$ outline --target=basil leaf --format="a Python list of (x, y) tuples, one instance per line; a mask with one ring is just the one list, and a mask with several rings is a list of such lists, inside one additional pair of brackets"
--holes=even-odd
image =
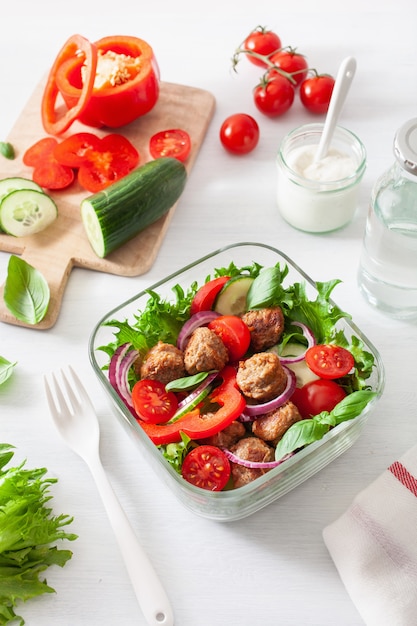
[(4, 301), (7, 307), (14, 316), (21, 321), (34, 325), (41, 321), (45, 316), (48, 309), (50, 297), (50, 291), (47, 282), (41, 273), (25, 261), (19, 257), (12, 255), (9, 260), (7, 277), (4, 288)]
[(2, 384), (12, 375), (14, 367), (15, 367), (16, 363), (12, 363), (0, 356), (0, 385)]
[(352, 393), (344, 398), (341, 402), (338, 403), (331, 413), (335, 417), (336, 425), (354, 418), (358, 416), (363, 410), (370, 400), (376, 396), (376, 393), (368, 390), (361, 390)]
[(247, 294), (247, 309), (254, 309), (267, 307), (280, 302), (285, 298), (285, 291), (282, 286), (282, 282), (287, 272), (287, 268), (282, 272), (279, 265), (264, 269), (259, 274), (254, 280)]
[(280, 460), (288, 454), (320, 439), (329, 431), (329, 425), (309, 418), (295, 423), (288, 429), (282, 438), (278, 443), (275, 450), (275, 460)]
[(6, 159), (13, 160), (15, 157), (15, 151), (13, 146), (11, 143), (7, 142), (0, 141), (0, 155), (1, 153)]
[(200, 373), (190, 376), (183, 377), (169, 382), (165, 386), (167, 391), (179, 391), (191, 389), (195, 387), (206, 379), (209, 373), (210, 372), (200, 372)]

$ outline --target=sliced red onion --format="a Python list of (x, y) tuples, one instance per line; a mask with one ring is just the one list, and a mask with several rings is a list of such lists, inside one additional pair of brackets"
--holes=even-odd
[(221, 315), (215, 311), (203, 311), (194, 314), (184, 323), (178, 336), (177, 342), (177, 346), (180, 350), (184, 350), (186, 346), (187, 341), (189, 337), (194, 330), (199, 327), (207, 324), (214, 319)]
[(284, 365), (283, 368), (285, 370), (287, 377), (286, 387), (281, 394), (269, 401), (261, 404), (251, 405), (247, 404), (244, 412), (242, 421), (250, 421), (251, 418), (270, 412), (285, 404), (292, 395), (296, 386), (296, 374)]
[(178, 406), (178, 410), (183, 410), (187, 405), (191, 405), (197, 396), (199, 396), (201, 392), (208, 387), (213, 380), (217, 377), (218, 373), (216, 372), (211, 372), (201, 384), (181, 401), (179, 402)]
[(131, 366), (138, 356), (139, 352), (132, 348), (129, 342), (118, 347), (112, 357), (109, 366), (109, 379), (110, 383), (127, 406), (131, 409), (133, 409), (133, 404), (131, 398), (131, 393), (128, 382), (128, 373)]
[(227, 449), (221, 448), (229, 460), (234, 463), (253, 469), (273, 469), (281, 464), (293, 455), (293, 452), (287, 455), (278, 461), (264, 462), (258, 462), (247, 460), (242, 459)]
[(304, 360), (306, 351), (310, 348), (316, 344), (316, 340), (311, 330), (304, 324), (300, 322), (294, 321), (293, 320), (292, 324), (301, 328), (303, 332), (303, 334), (307, 341), (307, 346), (304, 351), (300, 354), (295, 356), (280, 356), (280, 360), (282, 364), (289, 363), (295, 363), (300, 362)]

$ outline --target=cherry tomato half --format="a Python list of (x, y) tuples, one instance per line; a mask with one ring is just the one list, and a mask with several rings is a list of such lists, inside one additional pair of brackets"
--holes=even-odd
[(311, 112), (317, 114), (323, 114), (327, 112), (329, 105), (335, 82), (335, 80), (330, 75), (322, 75), (308, 78), (301, 83), (300, 88), (300, 98), (304, 107)]
[(258, 143), (260, 133), (258, 124), (254, 118), (246, 114), (240, 113), (229, 116), (223, 123), (220, 130), (220, 139), (224, 148), (230, 152), (242, 155), (250, 152), (255, 148)]
[(236, 361), (242, 358), (248, 350), (250, 343), (251, 335), (248, 327), (240, 317), (232, 315), (224, 315), (216, 318), (208, 324), (208, 328), (214, 332), (223, 342), (228, 352), (231, 361)]
[(300, 388), (297, 388), (291, 397), (291, 401), (296, 405), (303, 418), (308, 418), (312, 416), (317, 415), (323, 411), (329, 412), (342, 400), (346, 397), (346, 392), (335, 382), (331, 380), (319, 379), (310, 382)]
[(182, 162), (185, 162), (188, 157), (191, 150), (191, 140), (189, 135), (185, 130), (179, 129), (171, 129), (167, 130), (161, 131), (152, 136), (149, 142), (149, 150), (151, 155), (154, 159), (162, 157), (172, 157), (177, 159)]
[(273, 117), (279, 116), (283, 114), (290, 108), (293, 103), (295, 94), (294, 87), (288, 79), (280, 74), (276, 73), (272, 78), (262, 82), (255, 87), (253, 94), (255, 104), (259, 111), (266, 115)]
[(231, 471), (230, 463), (223, 451), (215, 446), (207, 445), (200, 445), (189, 452), (184, 459), (182, 467), (182, 475), (185, 480), (194, 485), (203, 489), (213, 491), (221, 491), (226, 485), (230, 477)]
[(191, 304), (190, 311), (190, 316), (198, 312), (211, 310), (215, 301), (216, 297), (223, 287), (231, 278), (227, 276), (222, 276), (211, 280), (202, 286), (195, 295)]
[(329, 344), (324, 345), (316, 345), (308, 349), (305, 356), (306, 363), (312, 372), (325, 379), (334, 379), (344, 377), (354, 366), (354, 357), (348, 350), (340, 346)]
[[(272, 31), (259, 26), (248, 35), (243, 44), (243, 49), (265, 56), (267, 56), (281, 48), (281, 41), (278, 35)], [(246, 54), (248, 60), (255, 65), (262, 67), (267, 67), (267, 64), (263, 60), (249, 54)]]
[[(282, 70), (292, 75), (292, 77), (296, 82), (296, 86), (298, 86), (306, 79), (308, 70), (308, 64), (305, 56), (296, 52), (293, 50), (287, 50), (283, 49), (272, 55), (271, 54), (270, 61)], [(272, 77), (274, 74), (274, 69), (271, 69), (268, 75)]]
[(159, 381), (150, 379), (142, 379), (133, 385), (132, 394), (132, 400), (134, 408), (138, 416), (146, 422), (155, 424), (164, 423), (170, 420), (178, 408), (178, 402), (174, 392), (167, 392), (164, 384)]

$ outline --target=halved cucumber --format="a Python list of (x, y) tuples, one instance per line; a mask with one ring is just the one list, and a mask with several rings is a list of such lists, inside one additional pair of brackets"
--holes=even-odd
[(43, 230), (53, 222), (57, 216), (57, 208), (55, 203), (51, 197), (41, 191), (33, 189), (19, 189), (9, 193), (1, 199), (0, 208), (0, 226), (8, 234), (18, 237), (29, 236), (37, 233)]
[(216, 299), (213, 309), (222, 315), (235, 315), (239, 316), (246, 312), (246, 306), (247, 294), (254, 279), (248, 276), (237, 276), (230, 279), (223, 287)]

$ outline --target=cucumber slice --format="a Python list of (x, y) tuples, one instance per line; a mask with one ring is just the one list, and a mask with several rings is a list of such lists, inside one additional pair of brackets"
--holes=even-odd
[(29, 189), (36, 190), (42, 192), (42, 188), (36, 183), (32, 180), (21, 177), (11, 177), (0, 180), (0, 203), (4, 197), (13, 191), (24, 189)]
[(247, 311), (246, 306), (247, 294), (254, 279), (248, 276), (237, 276), (230, 279), (223, 287), (216, 299), (214, 307), (215, 311), (222, 315), (234, 315), (241, 316)]
[(18, 237), (29, 236), (37, 233), (43, 230), (53, 222), (57, 216), (57, 208), (55, 203), (51, 197), (41, 191), (29, 189), (20, 189), (10, 192), (1, 200), (0, 207), (0, 226), (8, 234)]

